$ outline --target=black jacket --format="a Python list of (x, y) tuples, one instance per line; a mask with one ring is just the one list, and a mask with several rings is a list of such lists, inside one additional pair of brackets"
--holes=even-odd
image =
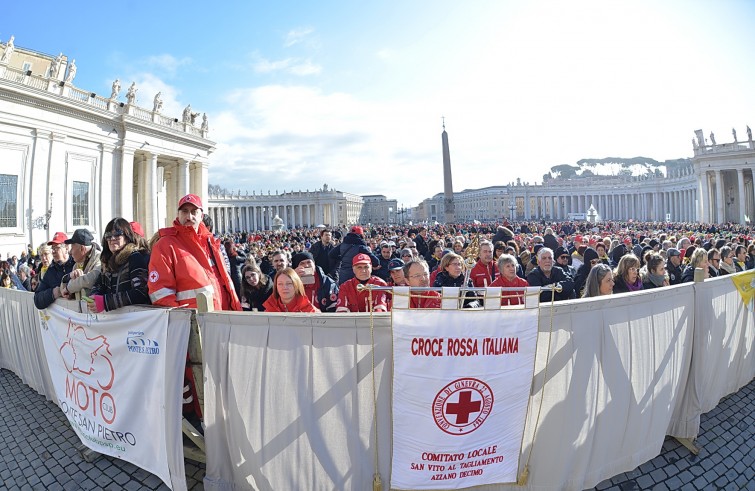
[[(539, 266), (531, 271), (527, 276), (526, 280), (530, 286), (537, 286), (558, 285), (560, 284), (562, 291), (555, 293), (555, 300), (558, 301), (574, 298), (574, 282), (569, 276), (565, 274), (561, 268), (554, 266), (551, 270), (551, 274), (549, 278), (544, 274)], [(540, 302), (545, 303), (551, 301), (552, 295), (552, 291), (542, 291), (540, 295)]]
[(65, 264), (60, 264), (54, 261), (51, 263), (38, 286), (35, 292), (34, 299), (35, 306), (40, 310), (49, 307), (55, 300), (53, 292), (54, 288), (59, 287), (64, 276), (72, 271), (76, 263), (71, 255)]
[(342, 243), (337, 247), (330, 251), (329, 256), (330, 263), (333, 269), (338, 269), (338, 284), (339, 286), (350, 279), (354, 277), (352, 266), (353, 257), (362, 252), (370, 256), (373, 268), (379, 265), (378, 259), (372, 252), (362, 237), (356, 234), (350, 232), (345, 237)]
[(148, 271), (150, 256), (147, 250), (140, 250), (132, 244), (127, 244), (119, 253), (112, 257), (108, 263), (102, 265), (102, 271), (91, 291), (91, 295), (104, 295), (105, 311), (111, 311), (125, 306), (151, 303), (148, 291)]
[(681, 282), (684, 283), (690, 282), (694, 282), (694, 276), (695, 268), (691, 265), (687, 265), (682, 274)]
[(249, 303), (249, 308), (242, 308), (246, 311), (251, 311), (254, 309), (261, 312), (265, 310), (263, 306), (264, 302), (269, 298), (273, 290), (273, 282), (269, 277), (266, 285), (262, 288), (243, 288), (242, 292), (241, 303)]
[(329, 254), (334, 248), (334, 244), (331, 242), (326, 246), (322, 244), (322, 241), (318, 241), (311, 245), (309, 251), (312, 255), (315, 261), (315, 265), (323, 269), (326, 274), (330, 274), (332, 269), (329, 258)]
[[(446, 271), (441, 271), (436, 276), (433, 287), (456, 287), (461, 288), (464, 284), (464, 273), (455, 278), (451, 277)], [(477, 297), (476, 293), (472, 291), (469, 291), (465, 293), (464, 308), (472, 308), (479, 307), (483, 304)], [(467, 288), (474, 288), (471, 279), (467, 281)]]
[(317, 296), (316, 303), (313, 302), (316, 308), (317, 308), (322, 312), (335, 312), (337, 303), (339, 288), (335, 280), (325, 274), (322, 268), (316, 266), (315, 272), (318, 276), (320, 283), (320, 287), (317, 292)]
[(681, 266), (674, 266), (669, 258), (666, 263), (666, 268), (668, 273), (669, 279), (669, 285), (676, 285), (682, 283), (682, 278), (683, 274)]

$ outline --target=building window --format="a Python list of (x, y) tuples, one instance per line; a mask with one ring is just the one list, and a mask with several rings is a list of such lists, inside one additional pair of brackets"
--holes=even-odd
[(25, 73), (30, 70), (31, 70), (31, 62), (26, 61), (26, 62), (23, 63), (22, 71)]
[(17, 194), (18, 176), (12, 175), (0, 174), (0, 228), (14, 228), (18, 226), (17, 221)]
[(72, 206), (73, 226), (84, 226), (89, 224), (89, 183), (85, 182), (73, 181), (72, 200)]

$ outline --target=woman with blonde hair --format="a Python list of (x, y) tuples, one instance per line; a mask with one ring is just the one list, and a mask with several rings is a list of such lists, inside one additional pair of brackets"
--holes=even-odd
[(642, 290), (643, 286), (641, 278), (639, 277), (640, 261), (633, 253), (622, 256), (614, 273), (614, 280), (615, 284), (613, 289), (613, 293), (622, 293)]
[(697, 248), (692, 252), (689, 265), (684, 270), (682, 276), (682, 283), (693, 282), (694, 278), (695, 269), (699, 268), (703, 270), (705, 279), (709, 278), (709, 271), (708, 252), (703, 248)]
[(273, 281), (273, 290), (272, 294), (264, 303), (265, 312), (285, 312), (290, 313), (295, 312), (314, 313), (319, 311), (306, 296), (303, 284), (298, 274), (292, 268), (288, 267), (277, 272)]

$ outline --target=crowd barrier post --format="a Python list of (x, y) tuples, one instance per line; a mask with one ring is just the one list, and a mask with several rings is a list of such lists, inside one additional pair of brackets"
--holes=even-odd
[[(188, 362), (194, 376), (195, 388), (199, 404), (204, 415), (204, 377), (202, 363), (202, 344), (197, 319), (196, 312), (206, 313), (214, 310), (212, 295), (202, 292), (197, 295), (197, 309), (191, 317), (191, 325), (188, 349)], [(182, 421), (182, 431), (191, 441), (196, 446), (184, 445), (184, 456), (197, 462), (206, 463), (207, 461), (205, 441), (202, 433), (183, 416)]]

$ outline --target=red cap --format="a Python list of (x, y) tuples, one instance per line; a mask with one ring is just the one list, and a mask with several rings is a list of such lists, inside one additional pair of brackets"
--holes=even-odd
[(355, 225), (356, 226), (352, 226), (350, 232), (359, 235), (363, 235), (363, 229), (361, 226)]
[(184, 204), (188, 203), (193, 205), (198, 208), (203, 209), (202, 201), (200, 197), (194, 194), (189, 194), (180, 199), (178, 206), (179, 210)]
[(367, 254), (361, 253), (356, 255), (355, 255), (352, 261), (352, 265), (354, 266), (358, 264), (371, 264), (372, 262), (370, 258)]
[(66, 240), (68, 240), (68, 236), (63, 232), (56, 232), (53, 237), (48, 243), (47, 241), (47, 245), (57, 244), (61, 244), (65, 243)]
[(142, 227), (139, 222), (134, 221), (130, 223), (131, 227), (134, 232), (135, 233), (142, 237), (144, 237), (144, 232)]

